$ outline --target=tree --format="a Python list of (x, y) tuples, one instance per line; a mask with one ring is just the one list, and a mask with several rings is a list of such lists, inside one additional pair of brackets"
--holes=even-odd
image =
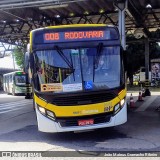
[(24, 56), (23, 49), (19, 49), (18, 47), (15, 47), (13, 51), (13, 54), (15, 58), (16, 63), (20, 68), (21, 69), (25, 68), (24, 67)]
[[(136, 39), (134, 43), (129, 43), (127, 50), (127, 76), (130, 80), (131, 85), (132, 85), (133, 79), (133, 74), (137, 72), (140, 68), (140, 67), (144, 66), (145, 68), (145, 47), (143, 41), (138, 43), (138, 41), (136, 44)], [(160, 46), (155, 42), (150, 42), (149, 55), (150, 60), (156, 58), (160, 58)]]
[(145, 59), (144, 48), (144, 44), (142, 43), (132, 43), (131, 45), (131, 42), (128, 46), (127, 51), (127, 77), (129, 78), (131, 86), (132, 84), (133, 86), (133, 75), (141, 68), (139, 67), (145, 66)]

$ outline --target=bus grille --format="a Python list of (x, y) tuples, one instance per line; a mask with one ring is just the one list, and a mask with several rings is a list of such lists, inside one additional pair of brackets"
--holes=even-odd
[(92, 119), (94, 120), (94, 124), (97, 124), (109, 122), (112, 115), (112, 113), (109, 114), (107, 113), (103, 114), (101, 114), (86, 116), (79, 117), (65, 118), (57, 118), (56, 120), (61, 126), (62, 127), (78, 126), (78, 120), (83, 120)]
[(100, 103), (112, 100), (113, 99), (117, 96), (116, 95), (112, 93), (102, 93), (104, 94), (99, 93), (101, 94), (95, 94), (79, 95), (66, 96), (52, 97), (52, 101), (51, 103), (58, 106), (65, 106), (82, 105), (91, 104)]

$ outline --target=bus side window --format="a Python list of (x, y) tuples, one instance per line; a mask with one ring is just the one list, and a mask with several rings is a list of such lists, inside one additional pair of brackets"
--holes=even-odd
[(9, 78), (9, 83), (13, 82), (12, 81), (12, 75), (10, 75)]
[(10, 78), (11, 82), (12, 84), (13, 82), (12, 78), (13, 80), (13, 75), (11, 75), (11, 80)]
[(12, 74), (11, 80), (12, 84), (14, 82), (13, 79), (14, 76)]

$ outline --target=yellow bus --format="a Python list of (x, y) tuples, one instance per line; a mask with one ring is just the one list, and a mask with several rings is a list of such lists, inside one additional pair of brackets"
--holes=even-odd
[(123, 60), (123, 51), (121, 45), (119, 33), (117, 28), (112, 26), (108, 26), (104, 24), (78, 24), (74, 25), (70, 25), (52, 26), (38, 29), (31, 31), (30, 36), (29, 70), (29, 76), (32, 80), (34, 95), (34, 101), (39, 131), (46, 132), (62, 132), (75, 131), (90, 130), (119, 125), (125, 123), (127, 120), (126, 93)]

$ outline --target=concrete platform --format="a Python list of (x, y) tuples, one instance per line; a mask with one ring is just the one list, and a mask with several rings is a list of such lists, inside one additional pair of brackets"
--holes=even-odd
[[(143, 97), (142, 98), (143, 101), (138, 101), (139, 91), (128, 91), (127, 94), (127, 98), (128, 108), (133, 110), (137, 112), (145, 111), (149, 110), (160, 111), (160, 110), (156, 109), (160, 106), (160, 92), (152, 91), (151, 92), (151, 96), (147, 96)], [(132, 107), (130, 107), (130, 100), (131, 92), (133, 97), (134, 102), (134, 106)]]

